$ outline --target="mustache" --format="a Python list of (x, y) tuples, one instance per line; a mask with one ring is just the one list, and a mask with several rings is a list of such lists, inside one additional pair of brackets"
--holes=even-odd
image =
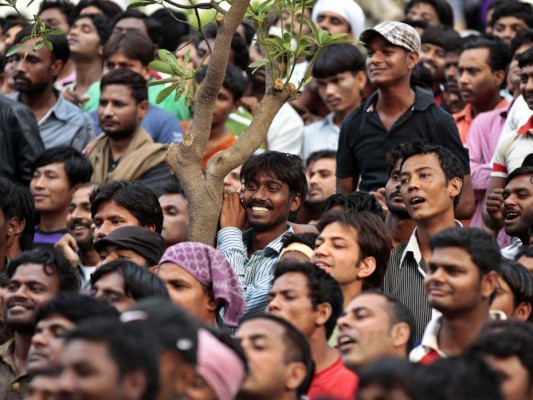
[(30, 309), (34, 309), (35, 307), (34, 303), (30, 301), (25, 301), (15, 298), (6, 303), (6, 307), (9, 308), (19, 305)]
[(91, 228), (92, 223), (80, 221), (75, 221), (71, 223), (70, 228), (72, 230), (76, 228), (77, 227)]
[(22, 80), (26, 82), (31, 83), (30, 78), (29, 80), (26, 76), (19, 72), (15, 73), (13, 76), (14, 81), (15, 80)]
[(253, 200), (251, 200), (246, 206), (246, 208), (258, 207), (262, 207), (266, 208), (270, 210), (273, 209), (273, 205), (271, 203), (267, 202), (261, 202)]

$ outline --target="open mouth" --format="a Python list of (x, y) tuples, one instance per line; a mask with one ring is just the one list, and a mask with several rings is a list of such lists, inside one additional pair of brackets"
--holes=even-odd
[(519, 217), (520, 215), (518, 212), (514, 211), (506, 211), (504, 215), (505, 220), (507, 221), (511, 221)]
[(263, 215), (269, 212), (270, 211), (269, 209), (265, 207), (254, 206), (252, 207), (251, 208), (252, 212), (257, 215)]
[(357, 343), (355, 339), (354, 339), (349, 336), (343, 335), (344, 336), (339, 336), (337, 340), (337, 345), (338, 349), (342, 352), (344, 350), (345, 352), (348, 348)]
[(414, 197), (410, 199), (409, 204), (412, 205), (417, 205), (421, 204), (425, 202), (425, 199), (421, 197)]

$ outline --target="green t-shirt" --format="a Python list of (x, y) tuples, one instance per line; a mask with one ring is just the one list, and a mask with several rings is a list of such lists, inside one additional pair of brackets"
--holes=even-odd
[[(178, 117), (182, 122), (191, 119), (191, 110), (186, 106), (184, 97), (181, 97), (178, 101), (174, 101), (174, 97), (172, 94), (160, 103), (156, 103), (157, 96), (161, 90), (165, 88), (165, 85), (157, 85), (153, 86), (148, 86), (148, 100), (150, 104), (155, 105), (170, 112)], [(96, 111), (98, 108), (101, 91), (100, 88), (100, 80), (91, 85), (86, 94), (89, 99), (82, 106), (83, 110), (89, 113)], [(156, 81), (152, 77), (149, 81)]]

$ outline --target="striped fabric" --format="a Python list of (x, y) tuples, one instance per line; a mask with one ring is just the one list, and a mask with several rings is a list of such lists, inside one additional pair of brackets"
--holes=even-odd
[(423, 286), (423, 282), (428, 270), (426, 262), (422, 256), (419, 248), (415, 229), (408, 242), (401, 244), (394, 248), (391, 254), (384, 279), (384, 292), (395, 297), (407, 307), (412, 313), (415, 319), (416, 328), (415, 333), (415, 341), (420, 340), (428, 323), (432, 316), (432, 310), (427, 301), (425, 291)]
[(268, 302), (268, 294), (271, 288), (273, 276), (274, 266), (277, 262), (282, 246), (282, 238), (288, 233), (293, 233), (293, 229), (289, 226), (286, 232), (270, 243), (263, 249), (254, 253), (250, 259), (247, 254), (248, 246), (252, 238), (252, 229), (247, 230), (244, 234), (237, 228), (231, 227), (221, 229), (218, 234), (217, 241), (218, 250), (228, 259), (234, 270), (245, 296), (246, 302), (246, 307), (241, 322), (251, 317), (264, 313), (266, 307)]

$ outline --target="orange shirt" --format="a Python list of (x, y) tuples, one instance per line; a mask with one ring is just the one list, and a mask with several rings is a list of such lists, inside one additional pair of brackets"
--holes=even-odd
[(203, 156), (202, 163), (202, 169), (205, 171), (208, 160), (214, 155), (219, 152), (223, 150), (227, 149), (233, 145), (233, 143), (238, 139), (234, 136), (232, 135), (228, 137), (228, 138), (221, 142), (215, 147), (207, 151), (205, 151)]
[[(457, 125), (462, 143), (465, 144), (469, 130), (473, 120), (474, 120), (472, 106), (468, 103), (462, 110), (452, 115)], [(498, 103), (494, 109), (497, 109), (505, 107), (509, 104), (507, 98), (502, 98), (502, 100)]]

